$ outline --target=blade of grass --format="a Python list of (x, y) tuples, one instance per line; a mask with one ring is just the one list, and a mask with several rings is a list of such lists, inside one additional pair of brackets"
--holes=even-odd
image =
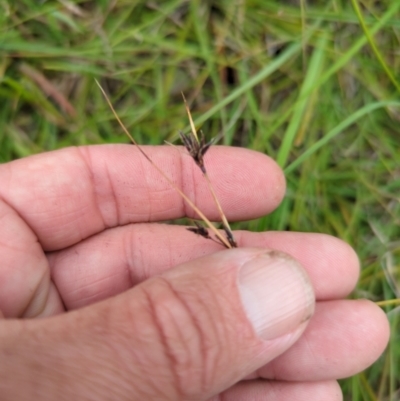
[[(300, 100), (296, 102), (296, 105), (293, 114), (283, 138), (277, 157), (277, 162), (281, 167), (285, 166), (296, 135), (300, 126), (309, 98), (308, 99), (315, 87), (314, 83), (317, 77), (319, 77), (322, 67), (325, 54), (325, 49), (328, 39), (327, 35), (322, 35), (319, 40), (310, 60), (310, 63), (302, 86), (300, 90), (299, 97)], [(304, 94), (307, 93), (307, 98)]]
[[(210, 16), (206, 13), (202, 12), (203, 2), (198, 0), (193, 0), (189, 2), (190, 6), (190, 10), (198, 42), (200, 46), (201, 55), (204, 60), (211, 79), (213, 84), (213, 89), (216, 95), (217, 103), (221, 101), (223, 97), (221, 86), (221, 81), (218, 75), (217, 66), (215, 62), (215, 53), (212, 48), (211, 41), (208, 35), (208, 31), (205, 26), (205, 24), (209, 23)], [(223, 107), (218, 111), (220, 111), (221, 122), (223, 129), (226, 125), (226, 113)]]
[(361, 26), (370, 45), (377, 59), (391, 81), (396, 88), (399, 93), (400, 91), (400, 84), (397, 80), (385, 61), (374, 40), (373, 34), (369, 29), (365, 21), (357, 0), (351, 0), (354, 9), (359, 20)]
[(375, 302), (376, 305), (384, 307), (385, 306), (400, 305), (400, 298), (395, 298), (397, 299), (393, 299), (380, 301)]
[(242, 95), (248, 90), (258, 84), (269, 76), (287, 62), (289, 59), (298, 54), (302, 46), (300, 42), (295, 42), (288, 47), (283, 53), (269, 64), (262, 69), (245, 83), (233, 91), (227, 96), (223, 99), (217, 104), (204, 113), (194, 121), (195, 125), (199, 126), (216, 113), (224, 107)]
[[(360, 51), (363, 46), (367, 43), (367, 37), (364, 35), (359, 38), (349, 50), (332, 65), (332, 67), (327, 70), (316, 83), (316, 85), (320, 85), (325, 82), (328, 78), (345, 65), (356, 53)], [(370, 30), (370, 34), (373, 35), (377, 33), (394, 15), (400, 7), (400, 2), (394, 1), (384, 15), (380, 19)]]
[[(302, 95), (306, 98), (309, 94), (319, 86), (321, 86), (330, 78), (348, 63), (360, 50), (367, 42), (366, 36), (362, 35), (344, 54), (340, 56), (326, 72), (322, 74), (320, 78), (315, 81), (313, 86)], [(393, 2), (387, 11), (382, 17), (370, 30), (370, 34), (376, 34), (394, 15), (400, 7), (400, 2)], [(281, 126), (285, 123), (295, 107), (297, 106), (297, 102), (304, 100), (300, 97), (295, 103), (285, 111), (279, 119), (269, 128), (269, 133), (273, 133)], [(264, 137), (266, 140), (269, 136), (267, 132)]]
[(364, 116), (372, 112), (377, 109), (385, 107), (394, 106), (400, 107), (400, 101), (383, 101), (369, 104), (358, 110), (343, 121), (325, 135), (325, 136), (315, 143), (293, 162), (284, 169), (284, 173), (290, 173), (296, 168), (305, 160), (311, 155), (338, 135), (345, 129)]

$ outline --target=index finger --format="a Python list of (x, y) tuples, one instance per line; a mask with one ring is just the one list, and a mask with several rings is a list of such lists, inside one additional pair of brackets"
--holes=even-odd
[[(76, 243), (107, 228), (138, 222), (160, 221), (185, 217), (196, 217), (195, 213), (151, 164), (141, 155), (136, 147), (129, 145), (102, 145), (72, 148), (45, 153), (22, 159), (0, 166), (0, 182), (6, 183), (0, 187), (0, 195), (27, 223), (36, 234), (43, 248), (47, 251), (61, 249)], [(285, 183), (282, 171), (272, 159), (260, 153), (241, 148), (217, 146), (209, 150), (205, 157), (207, 169), (217, 195), (228, 219), (233, 221), (252, 219), (268, 213), (278, 205), (284, 195)], [(190, 157), (174, 148), (166, 146), (142, 147), (149, 156), (165, 173), (202, 211), (211, 220), (218, 220), (219, 216), (208, 188), (199, 170)]]

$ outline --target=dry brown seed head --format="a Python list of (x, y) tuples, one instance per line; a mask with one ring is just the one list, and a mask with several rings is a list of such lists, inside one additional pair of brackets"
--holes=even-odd
[(201, 132), (200, 140), (197, 140), (192, 133), (186, 134), (180, 131), (179, 134), (182, 141), (185, 147), (193, 159), (197, 166), (201, 169), (203, 173), (206, 173), (203, 157), (214, 141), (212, 140), (207, 143), (205, 141), (204, 134)]
[(194, 225), (195, 223), (196, 227), (191, 227), (187, 228), (187, 230), (203, 237), (207, 239), (212, 239), (209, 234), (207, 228), (204, 227), (199, 224), (198, 222), (194, 221)]

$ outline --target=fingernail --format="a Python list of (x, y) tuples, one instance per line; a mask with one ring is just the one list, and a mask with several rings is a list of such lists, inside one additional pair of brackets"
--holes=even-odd
[(310, 318), (314, 312), (315, 299), (313, 289), (308, 277), (301, 265), (289, 256), (280, 252), (272, 251), (258, 256), (247, 262), (240, 268), (238, 282), (244, 308), (258, 336), (266, 340), (274, 339), (296, 329), (299, 325)]

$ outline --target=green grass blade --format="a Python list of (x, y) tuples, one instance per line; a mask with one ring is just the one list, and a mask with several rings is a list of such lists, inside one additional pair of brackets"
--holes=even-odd
[(291, 120), (285, 133), (283, 139), (277, 158), (278, 163), (282, 168), (286, 163), (295, 137), (298, 130), (308, 102), (308, 96), (303, 95), (306, 93), (310, 96), (315, 87), (314, 82), (319, 76), (324, 62), (325, 52), (325, 48), (328, 39), (327, 35), (322, 35), (320, 38), (311, 58), (307, 73), (300, 91), (299, 98), (300, 99), (296, 104)]
[(400, 84), (397, 80), (385, 61), (374, 40), (373, 34), (369, 29), (364, 19), (357, 0), (351, 0), (353, 6), (357, 16), (360, 22), (360, 24), (371, 47), (377, 59), (381, 65), (383, 69), (396, 88), (399, 93), (400, 91)]
[(298, 54), (301, 49), (301, 42), (296, 42), (291, 45), (277, 58), (268, 65), (266, 66), (244, 84), (233, 91), (220, 102), (199, 117), (194, 121), (196, 125), (200, 125), (220, 110), (242, 95), (248, 90), (261, 82), (278, 69), (285, 63), (294, 56)]
[(369, 104), (358, 110), (343, 121), (325, 135), (325, 136), (315, 143), (293, 162), (284, 169), (285, 173), (290, 173), (302, 163), (319, 149), (324, 146), (333, 139), (354, 123), (361, 118), (377, 109), (387, 107), (395, 106), (400, 107), (400, 101), (383, 101)]

